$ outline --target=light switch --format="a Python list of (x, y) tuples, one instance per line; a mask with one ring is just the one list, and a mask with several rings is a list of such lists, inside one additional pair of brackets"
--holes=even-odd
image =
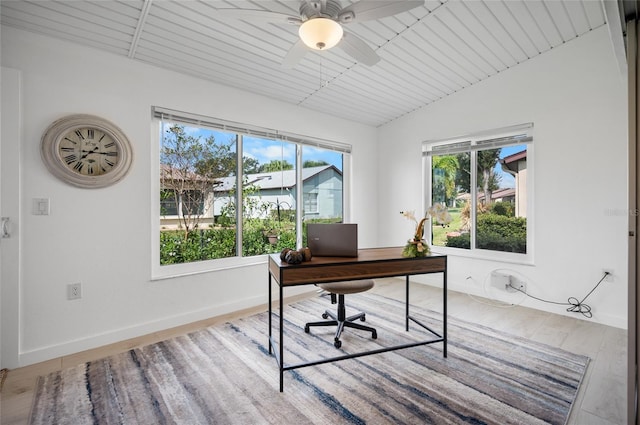
[(33, 215), (49, 215), (50, 211), (50, 205), (49, 198), (34, 198), (33, 201), (33, 205), (32, 212), (33, 210)]

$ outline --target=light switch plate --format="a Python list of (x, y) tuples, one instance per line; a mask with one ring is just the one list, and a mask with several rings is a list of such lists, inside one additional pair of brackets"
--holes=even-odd
[(33, 198), (32, 211), (33, 215), (49, 215), (50, 211), (50, 203), (49, 198)]

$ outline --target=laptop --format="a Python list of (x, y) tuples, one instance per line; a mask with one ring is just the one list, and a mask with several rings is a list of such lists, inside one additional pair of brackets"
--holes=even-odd
[(358, 257), (358, 245), (357, 224), (333, 223), (329, 224), (313, 223), (307, 224), (307, 242), (313, 256), (331, 256), (354, 257)]

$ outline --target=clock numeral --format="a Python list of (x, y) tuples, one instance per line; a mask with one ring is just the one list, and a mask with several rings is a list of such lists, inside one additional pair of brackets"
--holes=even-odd
[(98, 141), (101, 142), (103, 140), (106, 135), (107, 134), (103, 134)]
[(94, 130), (92, 129), (87, 129), (87, 138), (90, 139), (94, 139)]
[(75, 133), (79, 138), (83, 140), (85, 139), (83, 135), (82, 134), (81, 130), (76, 130)]
[(105, 155), (108, 156), (115, 157), (119, 154), (116, 152), (106, 152)]
[(74, 144), (77, 144), (77, 142), (68, 138), (69, 137), (65, 137), (64, 140), (66, 140)]
[(94, 174), (93, 164), (92, 166), (92, 164), (88, 164), (88, 170), (87, 168), (88, 174)]
[(75, 148), (71, 147), (61, 147), (60, 150), (64, 152), (74, 152), (75, 150)]
[(110, 161), (106, 159), (105, 158), (105, 163), (111, 167), (112, 167), (116, 164), (115, 163)]
[(104, 145), (105, 148), (110, 148), (114, 146), (115, 146), (115, 142), (111, 142), (109, 143)]
[(80, 161), (76, 163), (73, 168), (74, 168), (75, 171), (81, 172), (84, 165), (84, 163), (80, 162)]
[(65, 162), (69, 165), (77, 160), (77, 155), (73, 154), (72, 154), (64, 157)]

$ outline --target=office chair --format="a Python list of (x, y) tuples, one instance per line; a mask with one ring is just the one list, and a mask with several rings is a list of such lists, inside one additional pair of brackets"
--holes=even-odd
[(319, 284), (317, 286), (330, 293), (332, 305), (336, 303), (336, 294), (337, 296), (337, 314), (327, 310), (321, 315), (325, 319), (331, 318), (334, 320), (328, 320), (317, 322), (305, 323), (305, 332), (309, 334), (311, 326), (338, 326), (334, 338), (334, 346), (339, 349), (342, 345), (340, 337), (344, 328), (348, 327), (367, 331), (372, 333), (372, 339), (377, 339), (377, 330), (374, 328), (354, 322), (358, 319), (363, 322), (366, 320), (364, 311), (351, 316), (346, 317), (346, 312), (344, 299), (344, 295), (362, 292), (369, 290), (374, 286), (373, 280), (359, 280), (355, 281), (349, 281)]

